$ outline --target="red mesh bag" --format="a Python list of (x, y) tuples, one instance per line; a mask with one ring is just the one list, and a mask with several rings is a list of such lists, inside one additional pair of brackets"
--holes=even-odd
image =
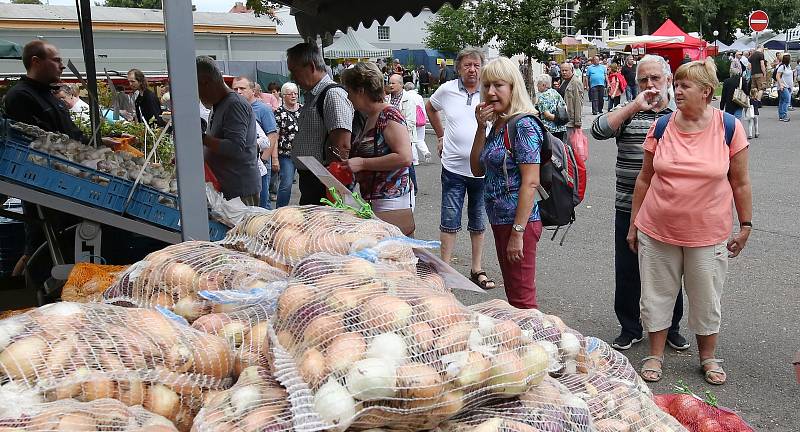
[(676, 394), (654, 395), (654, 401), (661, 409), (674, 417), (691, 432), (753, 432), (752, 428), (739, 416), (733, 411), (725, 407), (715, 406), (717, 400), (712, 394), (710, 403), (691, 393), (680, 393)]

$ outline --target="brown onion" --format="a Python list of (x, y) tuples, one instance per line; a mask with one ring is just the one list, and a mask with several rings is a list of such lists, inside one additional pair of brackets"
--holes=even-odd
[(315, 318), (307, 325), (303, 333), (303, 341), (312, 346), (324, 346), (336, 336), (345, 332), (341, 314), (331, 314), (329, 315), (322, 315)]
[(350, 368), (352, 364), (363, 358), (366, 350), (366, 343), (363, 337), (357, 332), (349, 332), (334, 337), (329, 344), (325, 352), (328, 365), (333, 372), (343, 372)]
[(307, 383), (313, 387), (316, 387), (327, 374), (325, 358), (321, 352), (313, 348), (309, 348), (300, 356), (298, 369), (302, 377)]
[(397, 385), (399, 392), (399, 397), (409, 399), (431, 399), (437, 397), (443, 392), (443, 386), (441, 376), (436, 370), (429, 366), (421, 363), (410, 362), (397, 368)]

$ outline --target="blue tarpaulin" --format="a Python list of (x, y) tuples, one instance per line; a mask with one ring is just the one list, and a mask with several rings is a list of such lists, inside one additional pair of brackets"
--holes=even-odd
[(412, 64), (416, 67), (424, 65), (427, 70), (432, 73), (434, 77), (438, 77), (438, 69), (437, 59), (449, 59), (454, 60), (456, 56), (454, 54), (431, 49), (417, 49), (411, 50), (407, 49), (393, 50), (394, 58), (399, 59), (401, 64), (404, 65)]

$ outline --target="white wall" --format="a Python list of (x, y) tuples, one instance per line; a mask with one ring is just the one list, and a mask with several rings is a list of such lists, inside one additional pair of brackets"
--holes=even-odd
[(424, 9), (415, 17), (407, 13), (398, 21), (391, 17), (389, 17), (384, 25), (389, 27), (390, 31), (390, 40), (378, 40), (378, 28), (380, 24), (376, 21), (372, 23), (369, 27), (361, 26), (355, 31), (357, 37), (379, 48), (396, 49), (425, 49), (424, 39), (427, 35), (426, 28), (426, 24), (433, 19), (434, 15), (429, 9)]

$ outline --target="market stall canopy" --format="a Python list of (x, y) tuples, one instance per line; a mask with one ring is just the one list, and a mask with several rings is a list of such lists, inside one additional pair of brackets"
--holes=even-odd
[(707, 42), (701, 39), (691, 36), (678, 27), (672, 20), (668, 19), (652, 34), (652, 36), (675, 37), (682, 37), (684, 41), (678, 42), (659, 42), (647, 44), (647, 48), (701, 48), (707, 46)]
[(20, 59), (22, 56), (22, 47), (18, 44), (8, 41), (4, 40), (0, 40), (0, 58), (11, 59)]
[(590, 42), (600, 50), (605, 50), (609, 48), (608, 44), (606, 44), (603, 40), (599, 39), (595, 39)]
[(755, 43), (751, 41), (745, 41), (740, 39), (740, 40), (735, 41), (730, 45), (729, 49), (732, 51), (744, 51), (752, 49), (755, 47)]
[(606, 43), (610, 47), (623, 47), (629, 45), (645, 45), (650, 46), (651, 44), (662, 43), (684, 43), (684, 36), (666, 36), (644, 35), (639, 36), (625, 36), (615, 39), (611, 39)]
[(399, 20), (407, 11), (416, 16), (424, 8), (428, 8), (435, 12), (444, 4), (448, 3), (455, 8), (459, 7), (463, 0), (410, 0), (389, 2), (370, 0), (353, 0), (345, 3), (337, 0), (278, 0), (278, 3), (290, 6), (292, 14), (295, 18), (299, 32), (304, 37), (314, 37), (318, 35), (333, 34), (338, 30), (344, 31), (348, 28), (358, 28), (360, 24), (370, 25), (376, 20), (383, 24), (389, 16)]
[(796, 38), (787, 40), (787, 33), (779, 33), (774, 36), (770, 39), (763, 43), (764, 47), (769, 49), (778, 50), (800, 50), (800, 41)]
[(715, 44), (717, 48), (717, 52), (721, 53), (723, 52), (736, 51), (732, 47), (727, 45), (720, 41), (716, 41)]
[(345, 59), (382, 58), (391, 57), (393, 52), (389, 49), (384, 49), (378, 48), (363, 40), (356, 37), (355, 32), (352, 30), (342, 36), (332, 44), (324, 49), (324, 57), (330, 59)]

